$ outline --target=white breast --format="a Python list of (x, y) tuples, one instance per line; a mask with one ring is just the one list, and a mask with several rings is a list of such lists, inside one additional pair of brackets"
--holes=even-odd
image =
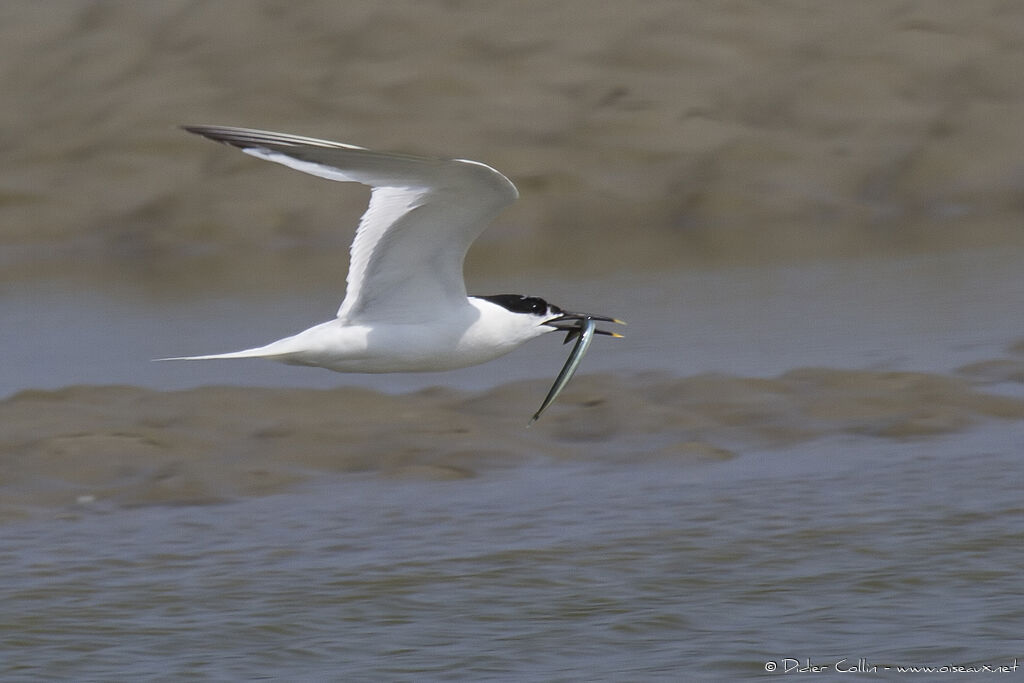
[(487, 301), (469, 298), (466, 306), (454, 311), (445, 308), (445, 316), (426, 323), (400, 324), (382, 322), (369, 325), (348, 325), (337, 319), (323, 323), (291, 337), (278, 341), (264, 349), (268, 356), (285, 363), (323, 367), (340, 372), (372, 373), (437, 371), (454, 369), (483, 363), (506, 354), (528, 341), (549, 331), (527, 316), (512, 313)]

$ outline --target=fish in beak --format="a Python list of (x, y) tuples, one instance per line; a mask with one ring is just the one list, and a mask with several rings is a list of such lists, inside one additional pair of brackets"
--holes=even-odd
[(560, 316), (547, 321), (543, 324), (568, 333), (563, 343), (567, 343), (573, 339), (577, 340), (568, 358), (540, 407), (532, 417), (527, 426), (531, 426), (557, 397), (572, 378), (586, 353), (595, 334), (601, 334), (621, 338), (621, 334), (596, 328), (596, 321), (608, 322), (625, 325), (623, 321), (609, 317), (575, 313), (564, 313)]
[[(584, 327), (585, 321), (590, 320), (626, 325), (624, 321), (614, 318), (598, 315), (564, 312), (562, 314), (543, 323), (543, 325), (568, 332), (562, 344), (568, 343), (579, 336)], [(622, 339), (622, 334), (606, 330), (595, 328), (595, 333)]]

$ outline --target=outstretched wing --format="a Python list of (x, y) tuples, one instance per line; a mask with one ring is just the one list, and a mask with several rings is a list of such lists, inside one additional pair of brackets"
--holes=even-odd
[(348, 322), (365, 322), (384, 319), (420, 322), (436, 317), (439, 308), (451, 308), (468, 305), (461, 267), (468, 248), (500, 210), (518, 197), (517, 189), (503, 174), (481, 163), (467, 160), (447, 160), (378, 152), (346, 144), (291, 135), (232, 127), (184, 126), (185, 130), (240, 148), (245, 153), (327, 179), (360, 183), (372, 187), (369, 205), (360, 222), (352, 246), (346, 294), (337, 315)]

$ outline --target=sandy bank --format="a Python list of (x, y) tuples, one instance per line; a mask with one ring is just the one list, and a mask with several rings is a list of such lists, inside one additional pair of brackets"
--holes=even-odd
[(229, 253), (236, 249), (337, 249), (340, 264), (366, 196), (243, 157), (179, 132), (180, 123), (216, 123), (278, 129), (381, 148), (483, 159), (517, 180), (524, 196), (481, 241), (479, 261), (535, 262), (569, 246), (583, 263), (671, 264), (688, 259), (849, 255), (879, 249), (929, 249), (1020, 240), (1024, 102), (1024, 5), (948, 0), (896, 3), (523, 1), (515, 3), (377, 2), (104, 2), (40, 3), (29, 0), (0, 6), (0, 79), (5, 95), (0, 127), (6, 169), (0, 191), (0, 240), (11, 262), (106, 256), (155, 264), (184, 255)]
[[(69, 505), (83, 497), (126, 505), (209, 503), (285, 490), (311, 478), (360, 472), (425, 479), (456, 479), (537, 459), (597, 459), (624, 464), (642, 459), (684, 464), (713, 461), (839, 435), (878, 440), (937, 438), (998, 420), (1024, 420), (1024, 401), (985, 393), (969, 379), (917, 373), (799, 369), (769, 380), (710, 374), (681, 379), (659, 375), (578, 377), (555, 407), (533, 428), (525, 429), (526, 420), (546, 387), (543, 382), (519, 382), (479, 394), (433, 389), (405, 395), (386, 395), (360, 389), (308, 390), (207, 387), (188, 391), (160, 392), (122, 386), (72, 387), (55, 391), (24, 391), (0, 403), (0, 463), (5, 517), (36, 506)], [(1014, 381), (1022, 367), (1005, 362), (967, 369), (988, 382)]]

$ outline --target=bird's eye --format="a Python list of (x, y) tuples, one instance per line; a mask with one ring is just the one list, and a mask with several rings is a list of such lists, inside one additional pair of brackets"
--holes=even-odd
[(543, 299), (538, 297), (508, 294), (478, 297), (496, 304), (503, 307), (512, 312), (537, 315), (546, 315), (551, 308), (557, 309), (557, 307), (549, 307), (548, 303)]
[(526, 297), (523, 302), (528, 311), (534, 314), (542, 315), (546, 313), (548, 308), (548, 305), (546, 301), (538, 297)]

